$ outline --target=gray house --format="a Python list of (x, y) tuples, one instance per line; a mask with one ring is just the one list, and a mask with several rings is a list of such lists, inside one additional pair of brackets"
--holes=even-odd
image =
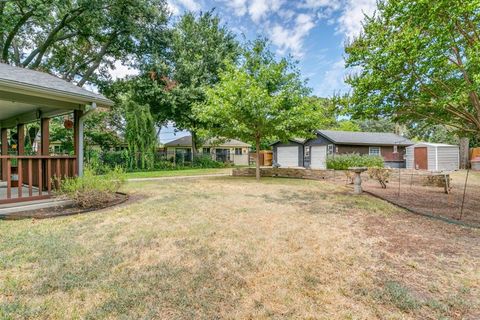
[(272, 144), (274, 155), (274, 162), (284, 167), (304, 167), (316, 169), (326, 169), (326, 163), (327, 157), (333, 157), (338, 154), (344, 154), (355, 153), (365, 155), (375, 155), (384, 157), (386, 166), (398, 168), (405, 167), (405, 148), (414, 144), (411, 140), (393, 133), (356, 132), (323, 130), (316, 131), (316, 137), (307, 140), (293, 139), (287, 142), (277, 142)]

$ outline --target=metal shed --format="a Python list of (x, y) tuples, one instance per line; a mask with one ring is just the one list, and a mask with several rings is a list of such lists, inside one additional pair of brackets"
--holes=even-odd
[(459, 170), (459, 147), (455, 145), (442, 144), (436, 143), (418, 143), (406, 148), (406, 169), (413, 169), (434, 171), (451, 170)]

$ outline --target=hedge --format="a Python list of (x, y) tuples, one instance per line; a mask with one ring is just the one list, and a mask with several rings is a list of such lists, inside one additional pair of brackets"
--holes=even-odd
[(327, 168), (337, 170), (346, 170), (352, 167), (365, 167), (369, 168), (374, 167), (384, 167), (384, 159), (380, 156), (362, 155), (353, 153), (353, 154), (336, 155), (332, 157), (327, 158)]

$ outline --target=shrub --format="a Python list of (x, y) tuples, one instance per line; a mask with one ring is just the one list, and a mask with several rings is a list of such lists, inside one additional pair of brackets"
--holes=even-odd
[(211, 156), (209, 155), (199, 155), (195, 157), (194, 157), (192, 165), (193, 167), (202, 168), (219, 168), (224, 167), (227, 165), (226, 164), (213, 160)]
[(128, 165), (129, 161), (129, 154), (127, 150), (122, 150), (124, 151), (106, 151), (102, 153), (101, 158), (104, 165), (110, 168), (120, 167), (126, 169)]
[(368, 169), (368, 171), (369, 177), (378, 181), (383, 189), (386, 189), (386, 183), (388, 183), (388, 180), (390, 176), (391, 170), (392, 169), (387, 168), (383, 168), (373, 167)]
[(353, 154), (336, 155), (332, 157), (327, 158), (327, 168), (337, 170), (347, 170), (351, 167), (368, 167), (366, 168), (375, 167), (379, 167), (384, 168), (384, 160), (382, 157), (378, 156), (362, 155), (353, 153)]
[(68, 178), (62, 181), (59, 188), (56, 192), (60, 195), (63, 195), (73, 200), (78, 207), (85, 208), (98, 208), (106, 206), (116, 198), (116, 193), (125, 180), (123, 169), (116, 167), (115, 169), (109, 170), (105, 175), (96, 175), (91, 167), (86, 167), (84, 171), (84, 175), (80, 177)]

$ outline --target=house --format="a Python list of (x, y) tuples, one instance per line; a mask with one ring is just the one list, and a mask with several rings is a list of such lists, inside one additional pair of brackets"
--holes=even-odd
[(455, 170), (459, 170), (459, 147), (455, 145), (442, 144), (436, 143), (418, 143), (406, 148), (406, 169), (428, 170), (432, 171)]
[[(199, 154), (207, 155), (211, 156), (213, 160), (221, 162), (231, 162), (237, 165), (249, 165), (249, 151), (250, 145), (241, 141), (233, 139), (209, 139), (202, 144), (202, 145), (198, 147)], [(167, 157), (172, 159), (183, 159), (186, 161), (191, 161), (192, 155), (192, 136), (185, 136), (164, 144), (167, 153)]]
[[(0, 62), (0, 123), (1, 161), (0, 204), (24, 201), (38, 200), (50, 197), (52, 193), (52, 182), (55, 177), (70, 177), (83, 174), (83, 123), (86, 116), (98, 107), (109, 109), (114, 103), (101, 95), (91, 92), (47, 73), (11, 66)], [(74, 151), (73, 155), (54, 155), (50, 154), (49, 128), (50, 118), (63, 115), (72, 115), (73, 121)], [(40, 122), (40, 134), (38, 154), (34, 155), (27, 155), (25, 148), (25, 125), (32, 122)], [(14, 149), (8, 144), (13, 132), (17, 133), (15, 154), (9, 154), (9, 149)]]
[(391, 133), (361, 132), (338, 131), (326, 130), (320, 130), (316, 132), (316, 137), (307, 140), (299, 139), (292, 139), (285, 143), (279, 142), (272, 144), (274, 152), (274, 162), (284, 167), (304, 167), (316, 169), (326, 169), (326, 163), (327, 157), (333, 157), (339, 154), (344, 154), (355, 153), (365, 155), (375, 155), (384, 157), (385, 165), (389, 167), (400, 168), (405, 167), (405, 148), (415, 143), (401, 136)]

